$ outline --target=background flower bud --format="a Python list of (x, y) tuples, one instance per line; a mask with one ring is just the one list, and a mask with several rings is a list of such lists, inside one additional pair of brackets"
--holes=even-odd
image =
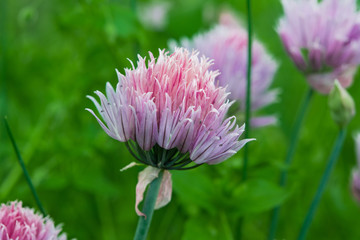
[(331, 114), (335, 122), (341, 127), (343, 127), (347, 125), (355, 115), (355, 105), (354, 101), (348, 92), (342, 87), (340, 83), (336, 80), (333, 88), (330, 93), (329, 97), (329, 101), (328, 101), (331, 112)]

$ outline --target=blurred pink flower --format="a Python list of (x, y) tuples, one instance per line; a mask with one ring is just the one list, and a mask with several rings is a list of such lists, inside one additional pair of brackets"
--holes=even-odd
[(49, 217), (45, 217), (45, 218), (41, 215), (35, 213), (34, 210), (26, 207), (22, 207), (22, 203), (15, 201), (8, 204), (2, 204), (0, 208), (0, 239), (3, 240), (66, 240), (67, 238), (65, 234), (59, 235), (61, 231), (61, 227), (55, 227), (53, 221)]
[(139, 7), (138, 13), (138, 17), (140, 21), (146, 28), (151, 29), (158, 31), (159, 31), (163, 30), (166, 26), (168, 22), (168, 14), (171, 7), (171, 3), (169, 2), (152, 2), (150, 3), (142, 3)]
[(277, 29), (286, 50), (299, 70), (305, 74), (308, 82), (313, 88), (321, 93), (325, 94), (329, 93), (336, 79), (340, 82), (343, 87), (348, 87), (352, 83), (355, 72), (360, 62), (360, 20), (356, 5), (356, 0), (325, 0), (321, 1), (315, 0), (282, 0), (285, 15), (280, 21)]
[(352, 189), (353, 195), (360, 204), (360, 133), (358, 133), (355, 137), (355, 143), (357, 162), (357, 167), (353, 170), (352, 179)]
[[(220, 18), (220, 24), (209, 31), (195, 36), (191, 39), (183, 39), (179, 45), (188, 49), (195, 49), (210, 59), (214, 59), (214, 63), (211, 67), (212, 70), (219, 70), (220, 74), (216, 81), (221, 86), (226, 87), (231, 93), (230, 98), (239, 102), (241, 112), (245, 113), (247, 75), (247, 52), (248, 38), (247, 33), (239, 24), (237, 20), (229, 12), (224, 12)], [(273, 59), (266, 51), (260, 42), (254, 40), (252, 52), (252, 59), (251, 110), (255, 111), (276, 101), (278, 90), (268, 90), (272, 82), (277, 68), (277, 64)], [(276, 118), (273, 116), (255, 118), (250, 119), (252, 127), (258, 127), (276, 123)], [(171, 43), (172, 47), (177, 44)]]
[[(238, 140), (244, 130), (244, 126), (240, 127), (235, 126), (235, 117), (231, 117), (224, 120), (227, 111), (232, 103), (227, 100), (227, 94), (224, 88), (215, 86), (215, 77), (219, 74), (208, 70), (211, 65), (210, 61), (203, 56), (200, 60), (195, 52), (190, 54), (187, 50), (178, 47), (172, 55), (161, 50), (157, 59), (149, 52), (150, 58), (147, 64), (145, 58), (139, 57), (138, 64), (131, 69), (125, 69), (125, 75), (118, 73), (119, 81), (115, 91), (109, 83), (106, 84), (106, 96), (98, 91), (94, 92), (100, 97), (100, 105), (92, 96), (88, 97), (93, 101), (105, 124), (98, 118), (92, 110), (88, 109), (96, 118), (101, 126), (109, 136), (122, 142), (134, 141), (139, 145), (132, 147), (138, 160), (155, 167), (169, 169), (175, 164), (187, 157), (197, 164), (207, 163), (212, 164), (220, 163), (234, 154), (252, 139)], [(178, 154), (172, 150), (177, 148)], [(181, 161), (186, 164), (191, 162)]]

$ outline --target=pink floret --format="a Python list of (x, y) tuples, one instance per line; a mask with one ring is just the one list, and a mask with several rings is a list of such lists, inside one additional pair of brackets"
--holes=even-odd
[(233, 117), (224, 120), (227, 111), (231, 104), (227, 98), (228, 94), (224, 88), (218, 87), (214, 84), (217, 72), (208, 71), (212, 62), (204, 57), (199, 59), (197, 52), (189, 53), (186, 49), (178, 48), (170, 55), (164, 51), (160, 51), (157, 60), (151, 53), (148, 61), (140, 56), (136, 68), (133, 64), (133, 69), (125, 69), (125, 76), (117, 71), (119, 80), (115, 90), (108, 82), (106, 86), (106, 96), (97, 90), (96, 94), (100, 97), (100, 104), (93, 97), (89, 97), (94, 103), (105, 123), (100, 120), (91, 109), (86, 109), (97, 118), (99, 123), (108, 135), (122, 142), (133, 140), (145, 151), (152, 149), (156, 144), (165, 149), (177, 148), (181, 153), (189, 153), (190, 159), (198, 164), (204, 163), (215, 164), (225, 160), (237, 152), (248, 140), (238, 140), (244, 130), (244, 126), (238, 128)]

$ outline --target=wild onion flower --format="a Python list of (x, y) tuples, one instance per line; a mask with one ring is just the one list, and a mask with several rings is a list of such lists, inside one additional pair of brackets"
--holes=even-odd
[[(195, 36), (191, 39), (181, 39), (179, 45), (188, 49), (195, 49), (210, 59), (214, 59), (214, 63), (210, 69), (213, 70), (219, 70), (220, 74), (215, 83), (227, 88), (231, 93), (230, 99), (238, 101), (239, 105), (239, 109), (241, 113), (245, 113), (247, 76), (247, 50), (248, 38), (247, 31), (242, 28), (231, 14), (227, 13), (223, 13), (220, 19), (220, 23), (208, 32), (202, 33)], [(278, 90), (268, 90), (271, 84), (275, 73), (277, 69), (277, 64), (271, 56), (267, 52), (259, 41), (253, 41), (252, 56), (251, 110), (255, 111), (268, 105), (275, 102), (278, 94)], [(251, 120), (251, 126), (258, 127), (276, 123), (276, 117), (272, 116), (254, 117)], [(176, 45), (176, 43), (171, 43), (171, 45)]]
[(40, 214), (36, 214), (33, 209), (23, 207), (21, 202), (14, 201), (7, 204), (2, 204), (0, 208), (0, 239), (3, 240), (66, 240), (67, 238), (65, 234), (60, 234), (61, 230), (60, 226), (55, 227), (53, 221), (48, 217), (44, 217)]
[(360, 133), (358, 133), (355, 137), (355, 143), (357, 162), (357, 167), (353, 170), (352, 177), (352, 182), (351, 187), (352, 185), (352, 191), (353, 195), (358, 202), (360, 203)]
[(217, 72), (207, 71), (212, 63), (204, 57), (199, 59), (196, 52), (191, 54), (186, 50), (179, 48), (171, 55), (161, 50), (157, 61), (150, 52), (150, 59), (146, 65), (146, 59), (139, 56), (138, 68), (125, 69), (125, 76), (118, 72), (119, 81), (115, 91), (109, 82), (106, 86), (107, 97), (99, 91), (94, 92), (100, 97), (100, 105), (93, 97), (88, 96), (93, 102), (106, 124), (101, 121), (91, 109), (86, 109), (95, 116), (101, 126), (109, 136), (122, 142), (127, 142), (137, 156), (138, 160), (152, 166), (167, 169), (175, 168), (177, 161), (168, 161), (187, 158), (187, 165), (192, 161), (198, 164), (216, 164), (225, 160), (237, 152), (248, 140), (238, 140), (244, 130), (244, 125), (241, 127), (235, 126), (235, 117), (230, 117), (224, 120), (225, 114), (232, 103), (227, 98), (227, 94), (224, 88), (216, 87), (214, 83)]
[[(189, 53), (186, 49), (178, 48), (170, 56), (165, 50), (160, 51), (157, 60), (151, 52), (148, 61), (140, 56), (136, 67), (132, 63), (132, 69), (125, 69), (125, 75), (118, 72), (119, 83), (118, 81), (115, 91), (110, 83), (106, 84), (106, 96), (98, 91), (94, 92), (100, 97), (100, 104), (93, 97), (88, 96), (94, 103), (105, 123), (101, 121), (91, 109), (87, 109), (97, 120), (106, 133), (111, 137), (121, 142), (125, 142), (131, 154), (140, 162), (152, 166), (151, 171), (145, 173), (145, 177), (139, 175), (139, 181), (137, 189), (137, 199), (145, 189), (142, 185), (146, 185), (151, 182), (151, 174), (158, 174), (158, 169), (186, 169), (195, 167), (204, 163), (211, 164), (218, 164), (233, 155), (251, 139), (238, 140), (244, 130), (244, 126), (238, 127), (235, 123), (235, 117), (224, 118), (232, 102), (227, 99), (228, 94), (224, 88), (215, 86), (215, 82), (218, 72), (208, 70), (212, 63), (205, 57), (199, 58), (196, 52)], [(192, 163), (191, 167), (185, 166)], [(171, 180), (166, 182), (171, 185)]]
[(307, 80), (312, 87), (321, 93), (325, 94), (329, 93), (336, 78), (345, 89), (352, 83), (355, 72), (360, 62), (360, 20), (356, 5), (356, 0), (325, 0), (321, 1), (315, 0), (282, 0), (285, 15), (280, 21), (277, 29), (286, 50), (299, 70), (306, 76)]

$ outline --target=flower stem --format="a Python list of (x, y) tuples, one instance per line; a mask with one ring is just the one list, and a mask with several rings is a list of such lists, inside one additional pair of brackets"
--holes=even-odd
[[(246, 94), (246, 98), (245, 121), (245, 127), (246, 125), (245, 134), (245, 139), (249, 138), (250, 134), (250, 130), (251, 126), (250, 127), (251, 111), (251, 81), (252, 59), (252, 23), (251, 4), (251, 0), (246, 0), (247, 10), (247, 15), (248, 33), (248, 37), (247, 60), (247, 75)], [(244, 147), (243, 172), (242, 170), (242, 181), (246, 181), (247, 177), (248, 161), (249, 151), (247, 143)], [(242, 235), (243, 217), (237, 219), (235, 226), (236, 226), (235, 233), (235, 239), (241, 239)]]
[(137, 8), (137, 1), (135, 0), (130, 0), (130, 6), (133, 12), (135, 13)]
[(315, 213), (326, 185), (326, 184), (335, 165), (342, 148), (342, 146), (346, 136), (346, 128), (341, 128), (338, 135), (331, 154), (327, 165), (314, 198), (308, 211), (306, 217), (304, 221), (299, 235), (298, 240), (304, 240), (308, 231)]
[(163, 175), (164, 170), (161, 170), (158, 177), (153, 180), (150, 184), (148, 189), (146, 195), (142, 211), (145, 215), (147, 217), (141, 216), (140, 215), (139, 219), (135, 235), (134, 240), (145, 240), (147, 236), (150, 225), (152, 218), (156, 201), (159, 191), (161, 182)]
[(22, 169), (27, 182), (34, 197), (39, 209), (44, 216), (46, 216), (47, 215), (42, 205), (35, 189), (35, 187), (34, 187), (29, 174), (27, 170), (16, 143), (11, 131), (11, 130), (7, 121), (7, 119), (5, 116), (4, 120), (6, 129), (13, 146), (13, 147), (18, 159), (18, 161)]
[[(303, 101), (291, 134), (290, 143), (288, 151), (286, 156), (285, 163), (286, 169), (282, 170), (279, 184), (282, 187), (286, 185), (287, 178), (288, 168), (291, 164), (295, 151), (298, 141), (300, 130), (302, 126), (307, 110), (313, 94), (313, 91), (310, 87), (307, 92)], [(270, 229), (269, 233), (268, 240), (273, 240), (275, 237), (278, 221), (279, 216), (280, 206), (278, 206), (274, 208), (271, 219)]]
[[(7, 17), (9, 9), (7, 9), (7, 2), (6, 0), (2, 0), (1, 2), (0, 0), (0, 47), (1, 51), (0, 58), (0, 112), (1, 116), (5, 115), (7, 111), (7, 103), (6, 105), (7, 99), (6, 82), (8, 69), (7, 68), (7, 42), (8, 37), (7, 36)], [(2, 134), (1, 133), (0, 138), (2, 138)]]
[[(133, 42), (133, 48), (134, 56), (136, 59), (140, 51), (140, 42), (138, 40)], [(137, 0), (130, 0), (130, 7), (134, 15), (137, 19), (137, 9), (138, 7)]]
[[(247, 69), (247, 74), (246, 103), (246, 107), (245, 124), (246, 128), (245, 135), (245, 139), (250, 137), (250, 132), (251, 106), (251, 76), (252, 54), (252, 27), (251, 6), (251, 0), (247, 0), (247, 11), (248, 33), (248, 48)], [(248, 158), (249, 152), (248, 148), (248, 144), (246, 144), (244, 148), (243, 172), (243, 174), (242, 174), (244, 182), (247, 178)]]

